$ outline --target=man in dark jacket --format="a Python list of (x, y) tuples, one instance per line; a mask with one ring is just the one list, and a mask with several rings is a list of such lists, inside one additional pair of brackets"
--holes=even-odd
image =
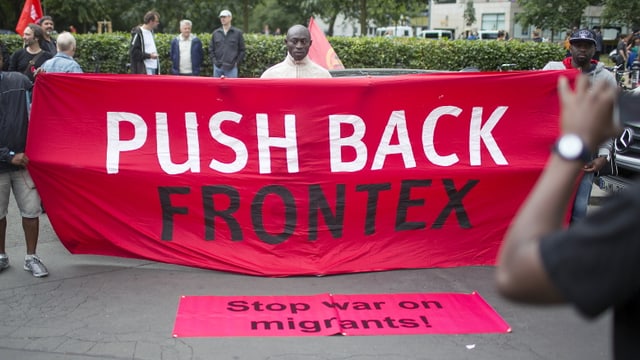
[[(11, 191), (13, 193), (22, 217), (22, 227), (25, 235), (26, 245), (26, 254), (23, 268), (37, 278), (49, 275), (47, 269), (36, 254), (36, 249), (39, 231), (39, 217), (42, 212), (41, 201), (27, 168), (29, 160), (24, 152), (26, 145), (28, 121), (28, 109), (26, 93), (31, 89), (32, 83), (25, 75), (17, 72), (0, 72), (0, 130), (0, 184), (0, 271), (9, 267), (9, 259), (5, 251), (8, 206)], [(0, 68), (1, 70), (4, 57), (0, 54)]]
[(238, 77), (238, 64), (243, 61), (245, 54), (245, 46), (242, 32), (238, 28), (231, 26), (232, 16), (230, 10), (222, 10), (219, 16), (222, 26), (216, 29), (212, 34), (209, 50), (211, 59), (214, 66), (213, 77), (219, 77), (223, 76), (228, 77)]

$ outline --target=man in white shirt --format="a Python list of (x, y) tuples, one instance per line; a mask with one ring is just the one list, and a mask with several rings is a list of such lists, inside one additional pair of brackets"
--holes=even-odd
[(148, 11), (144, 17), (144, 24), (136, 28), (132, 31), (133, 38), (130, 47), (130, 52), (132, 73), (137, 74), (144, 74), (153, 75), (158, 74), (159, 64), (157, 50), (154, 37), (153, 32), (160, 23), (160, 15), (155, 11)]
[(288, 50), (288, 54), (284, 61), (273, 66), (266, 70), (261, 76), (261, 78), (332, 78), (328, 70), (313, 62), (308, 56), (309, 49), (312, 43), (309, 30), (304, 25), (294, 25), (288, 30), (285, 41)]
[(184, 19), (180, 21), (180, 34), (176, 38), (172, 39), (170, 46), (170, 58), (172, 62), (171, 73), (175, 75), (188, 75), (199, 76), (203, 60), (203, 46), (201, 40), (195, 35), (191, 33), (192, 25), (192, 21)]

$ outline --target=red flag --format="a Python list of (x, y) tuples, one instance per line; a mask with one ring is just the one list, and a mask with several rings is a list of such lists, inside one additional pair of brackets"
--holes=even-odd
[(312, 16), (310, 19), (308, 28), (310, 32), (312, 43), (312, 45), (309, 51), (308, 55), (312, 61), (329, 70), (334, 69), (345, 69), (342, 63), (332, 47), (326, 38), (323, 31), (316, 24)]
[(36, 23), (43, 15), (42, 7), (40, 0), (26, 0), (22, 11), (20, 17), (16, 26), (16, 32), (22, 36), (24, 30), (28, 24), (32, 23)]

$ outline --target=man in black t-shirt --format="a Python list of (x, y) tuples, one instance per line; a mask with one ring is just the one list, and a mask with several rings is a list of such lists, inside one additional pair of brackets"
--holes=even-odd
[(52, 58), (52, 54), (43, 50), (40, 46), (40, 42), (43, 38), (43, 31), (41, 27), (35, 24), (29, 24), (25, 29), (23, 35), (24, 48), (18, 50), (12, 54), (10, 60), (9, 71), (14, 71), (23, 73), (25, 75), (33, 82), (35, 79), (36, 70), (47, 60)]
[(618, 134), (621, 129), (614, 123), (612, 114), (617, 92), (616, 86), (604, 81), (596, 82), (590, 91), (588, 76), (579, 75), (575, 91), (570, 90), (567, 79), (561, 76), (559, 86), (562, 109), (561, 124), (562, 133), (543, 172), (531, 193), (516, 216), (506, 235), (500, 252), (496, 277), (498, 289), (504, 296), (514, 300), (532, 303), (571, 303), (585, 316), (594, 317), (610, 309), (614, 311), (613, 351), (615, 360), (640, 359), (640, 350), (636, 345), (640, 335), (640, 234), (637, 229), (640, 217), (640, 183), (635, 184), (622, 194), (613, 197), (597, 211), (565, 230), (563, 223), (577, 177), (597, 144)]

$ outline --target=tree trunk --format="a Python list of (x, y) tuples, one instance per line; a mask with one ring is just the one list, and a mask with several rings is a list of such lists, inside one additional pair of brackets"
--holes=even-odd
[(337, 17), (338, 13), (334, 13), (331, 17), (329, 21), (329, 27), (327, 33), (328, 36), (333, 36), (334, 31), (334, 27)]
[(249, 12), (250, 14), (249, 0), (243, 0), (243, 31), (244, 33), (248, 33), (249, 29), (249, 17), (250, 19)]
[(368, 27), (367, 22), (367, 0), (360, 0), (360, 20), (361, 36), (366, 36), (367, 34)]

